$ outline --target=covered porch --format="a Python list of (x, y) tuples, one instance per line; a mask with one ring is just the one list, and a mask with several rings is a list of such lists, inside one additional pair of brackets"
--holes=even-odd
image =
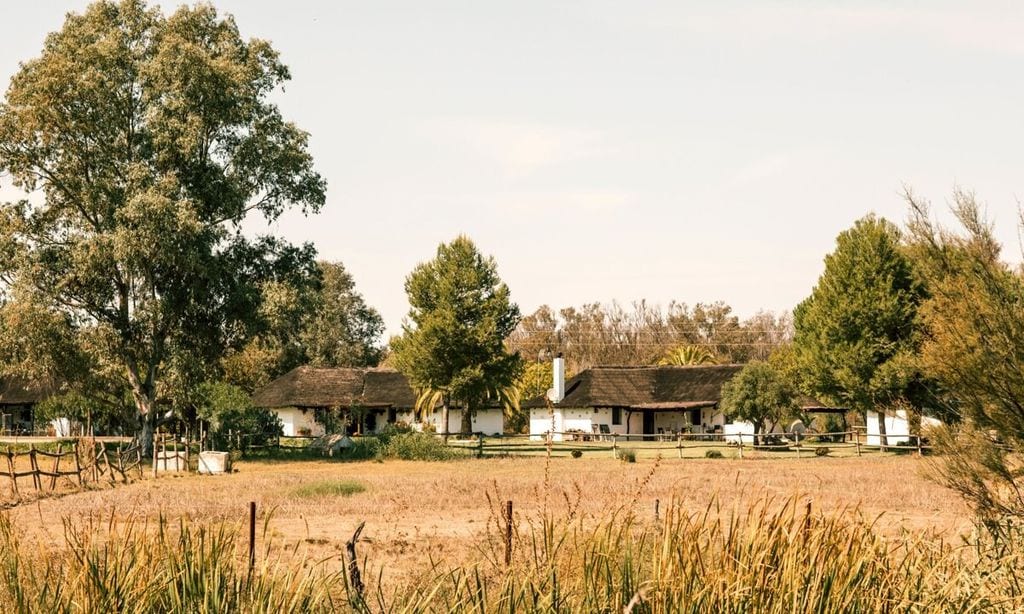
[(626, 408), (626, 434), (638, 434), (654, 436), (674, 436), (680, 434), (721, 434), (724, 423), (724, 417), (717, 409), (717, 402), (662, 402), (638, 404)]

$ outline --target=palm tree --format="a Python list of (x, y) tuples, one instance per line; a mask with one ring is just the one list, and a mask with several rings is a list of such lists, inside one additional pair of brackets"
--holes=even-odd
[(718, 359), (714, 353), (704, 346), (692, 345), (682, 345), (671, 350), (663, 357), (659, 360), (658, 365), (665, 366), (706, 365), (718, 364)]
[[(440, 404), (442, 408), (442, 433), (447, 441), (448, 431), (448, 410), (451, 399), (446, 389), (427, 387), (417, 391), (417, 398), (415, 403), (414, 410), (421, 420), (426, 420)], [(506, 417), (510, 417), (520, 410), (520, 392), (517, 384), (488, 389), (485, 395), (485, 403), (494, 400), (500, 404)], [(467, 425), (471, 425), (472, 416), (467, 417), (467, 413), (473, 411), (464, 403), (463, 411), (462, 430), (468, 434)]]

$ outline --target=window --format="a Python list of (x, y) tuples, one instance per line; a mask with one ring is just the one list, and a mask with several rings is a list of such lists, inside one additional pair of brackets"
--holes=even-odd
[(619, 407), (613, 407), (612, 410), (612, 425), (622, 425), (622, 409)]

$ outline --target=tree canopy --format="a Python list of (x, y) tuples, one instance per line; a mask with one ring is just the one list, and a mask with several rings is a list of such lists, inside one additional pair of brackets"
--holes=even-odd
[(698, 303), (692, 306), (674, 301), (664, 308), (638, 300), (627, 307), (614, 302), (610, 304), (591, 303), (555, 310), (545, 304), (525, 317), (509, 339), (510, 346), (529, 360), (559, 352), (564, 352), (568, 369), (575, 372), (597, 365), (653, 365), (675, 348), (688, 345), (705, 349), (719, 363), (737, 363), (767, 359), (773, 350), (792, 339), (792, 322), (788, 313), (759, 312), (745, 321), (733, 314), (731, 307), (722, 302)]
[(798, 408), (795, 398), (795, 392), (781, 375), (768, 362), (754, 361), (745, 366), (730, 380), (722, 387), (721, 409), (726, 416), (735, 421), (747, 421), (754, 425), (756, 435), (770, 430), (771, 426), (797, 414)]
[(472, 415), (488, 401), (516, 404), (516, 399), (511, 396), (522, 368), (521, 356), (506, 349), (505, 340), (520, 321), (519, 309), (510, 299), (509, 289), (499, 278), (494, 257), (484, 257), (468, 237), (460, 236), (449, 243), (440, 245), (433, 260), (419, 265), (410, 273), (405, 282), (410, 308), (401, 336), (392, 339), (391, 344), (395, 363), (417, 390), (436, 393), (444, 402), (442, 422), (446, 433), (448, 400), (456, 400), (463, 405), (462, 432), (472, 431)]
[(169, 372), (216, 362), (225, 349), (246, 341), (261, 302), (261, 284), (309, 275), (313, 266), (313, 248), (292, 246), (273, 237), (247, 238), (239, 227), (250, 214), (273, 220), (291, 206), (313, 213), (324, 204), (325, 181), (314, 170), (306, 133), (284, 119), (269, 97), (290, 75), (268, 42), (242, 38), (232, 17), (220, 17), (211, 5), (184, 6), (168, 16), (138, 0), (95, 2), (82, 13), (69, 15), (62, 29), (48, 36), (40, 56), (22, 63), (0, 106), (0, 169), (32, 197), (0, 206), (0, 276), (35, 288), (48, 305), (80, 327), (92, 327), (98, 340), (89, 350), (119, 368), (140, 413), (143, 444), (154, 425), (154, 403)]
[(867, 215), (837, 237), (836, 250), (825, 257), (825, 269), (811, 295), (796, 308), (794, 315), (794, 352), (806, 390), (836, 404), (861, 411), (878, 410), (880, 429), (884, 435), (883, 415), (886, 408), (903, 403), (919, 409), (928, 398), (929, 385), (919, 369), (916, 358), (921, 339), (917, 312), (926, 297), (925, 289), (901, 243), (901, 233), (896, 226), (884, 219)]
[(298, 285), (275, 282), (266, 284), (263, 289), (264, 298), (260, 314), (264, 327), (243, 349), (228, 353), (223, 362), (226, 379), (250, 392), (266, 384), (274, 378), (300, 365), (323, 367), (359, 367), (376, 366), (384, 356), (381, 341), (384, 325), (380, 314), (370, 306), (356, 289), (354, 280), (342, 263), (321, 261), (316, 265), (316, 276), (307, 283)]
[(960, 429), (939, 433), (940, 447), (945, 454), (937, 466), (941, 480), (967, 498), (984, 524), (998, 538), (1008, 529), (1007, 518), (1024, 518), (1024, 500), (1021, 495), (1024, 472), (1020, 459), (1024, 446), (1024, 282), (1020, 269), (1013, 269), (1001, 260), (1001, 248), (972, 193), (955, 192), (952, 207), (960, 227), (956, 232), (934, 224), (927, 203), (907, 194), (912, 208), (911, 237), (931, 294), (921, 309), (927, 334), (920, 358), (926, 370), (940, 382), (950, 398), (952, 408), (965, 418)]

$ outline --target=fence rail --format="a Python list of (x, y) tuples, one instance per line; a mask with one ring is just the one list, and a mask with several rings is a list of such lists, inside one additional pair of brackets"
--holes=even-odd
[[(66, 478), (75, 487), (81, 489), (88, 485), (103, 482), (115, 483), (119, 481), (128, 483), (130, 474), (137, 470), (141, 479), (141, 451), (137, 445), (125, 448), (119, 444), (112, 462), (106, 446), (99, 442), (73, 442), (67, 450), (62, 442), (57, 445), (56, 453), (38, 449), (32, 444), (27, 451), (15, 451), (9, 446), (0, 453), (6, 462), (6, 471), (0, 473), (0, 477), (6, 477), (10, 491), (20, 499), (26, 480), (32, 480), (28, 490), (34, 489), (38, 493), (56, 491), (60, 478)], [(28, 469), (18, 470), (20, 458), (28, 458)], [(52, 466), (48, 469), (41, 465), (41, 459), (52, 459)]]
[[(676, 434), (656, 433), (625, 434), (615, 433), (588, 433), (577, 431), (553, 432), (540, 435), (487, 435), (482, 433), (466, 434), (434, 435), (446, 439), (447, 445), (479, 456), (546, 453), (609, 452), (617, 458), (621, 449), (628, 448), (651, 452), (675, 451), (682, 459), (688, 450), (734, 449), (741, 459), (745, 452), (790, 452), (798, 456), (820, 454), (819, 450), (831, 451), (843, 450), (859, 456), (867, 453), (884, 452), (916, 452), (919, 456), (934, 449), (922, 436), (906, 433), (890, 433), (885, 436), (886, 442), (868, 443), (868, 438), (859, 430), (834, 432), (793, 434), (766, 434), (680, 433)], [(898, 440), (902, 443), (887, 443)]]

